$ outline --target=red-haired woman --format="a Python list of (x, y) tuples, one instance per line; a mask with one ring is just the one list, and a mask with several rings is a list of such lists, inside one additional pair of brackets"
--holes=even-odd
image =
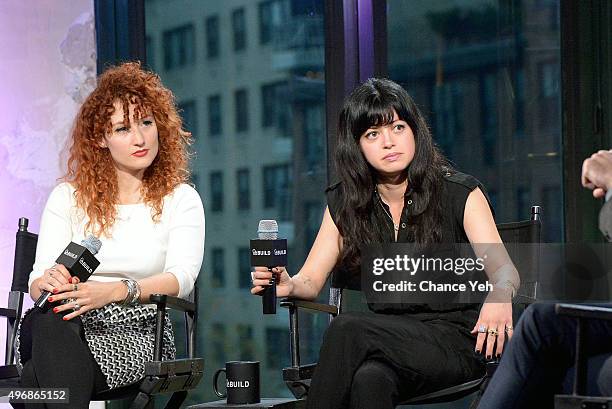
[[(23, 365), (21, 385), (31, 387), (70, 387), (70, 407), (87, 407), (92, 395), (102, 390), (126, 385), (138, 380), (144, 374), (144, 360), (152, 357), (154, 307), (146, 304), (152, 292), (185, 297), (192, 291), (202, 263), (204, 244), (204, 212), (199, 194), (188, 184), (188, 146), (190, 134), (183, 130), (172, 92), (162, 85), (158, 76), (142, 69), (138, 63), (126, 63), (109, 69), (100, 76), (98, 86), (88, 97), (78, 113), (73, 130), (67, 174), (51, 194), (43, 212), (34, 267), (29, 279), (29, 289), (32, 299), (36, 300), (43, 290), (51, 292), (52, 307), (46, 312), (33, 308), (21, 322), (17, 348), (19, 365)], [(69, 241), (79, 242), (92, 233), (103, 242), (97, 257), (101, 264), (87, 282), (79, 282), (64, 266), (53, 263)], [(164, 354), (169, 357), (174, 355), (172, 328), (166, 318)]]

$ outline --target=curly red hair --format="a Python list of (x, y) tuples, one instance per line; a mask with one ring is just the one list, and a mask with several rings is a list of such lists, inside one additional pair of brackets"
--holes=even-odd
[(174, 96), (171, 91), (163, 86), (160, 79), (157, 75), (142, 68), (139, 62), (129, 62), (108, 69), (99, 77), (97, 87), (86, 99), (79, 111), (72, 131), (67, 174), (62, 178), (74, 186), (77, 205), (90, 218), (85, 229), (97, 235), (108, 235), (116, 219), (116, 205), (118, 201), (118, 184), (115, 168), (109, 150), (101, 147), (100, 143), (106, 135), (111, 133), (111, 116), (115, 110), (114, 103), (119, 102), (123, 108), (125, 125), (129, 124), (129, 105), (133, 103), (135, 120), (151, 113), (155, 119), (158, 131), (159, 147), (158, 155), (144, 173), (142, 189), (143, 201), (152, 207), (152, 219), (158, 222), (163, 210), (163, 198), (174, 190), (179, 184), (187, 182), (189, 178), (187, 147), (190, 143), (191, 134), (183, 129), (182, 122), (177, 110)]

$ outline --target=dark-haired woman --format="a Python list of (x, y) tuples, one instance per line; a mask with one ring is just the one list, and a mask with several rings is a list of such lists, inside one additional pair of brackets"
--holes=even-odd
[[(359, 286), (360, 245), (381, 242), (411, 242), (423, 245), (438, 243), (501, 243), (483, 186), (473, 177), (452, 170), (436, 148), (422, 114), (404, 89), (390, 80), (371, 79), (355, 89), (347, 99), (340, 114), (336, 163), (340, 181), (327, 189), (327, 206), (319, 232), (305, 264), (297, 274), (291, 277), (284, 268), (273, 268), (273, 273), (279, 275), (278, 295), (313, 300), (322, 289), (331, 271), (346, 286)], [(401, 400), (475, 379), (483, 373), (483, 359), (477, 352), (489, 356), (501, 354), (505, 335), (511, 336), (512, 328), (511, 294), (519, 287), (517, 274), (506, 274), (503, 282), (497, 283), (496, 294), (507, 294), (506, 302), (486, 303), (480, 308), (473, 304), (416, 304), (381, 310), (375, 309), (376, 314), (344, 313), (333, 320), (326, 332), (308, 397), (308, 408), (392, 408)], [(257, 294), (268, 284), (272, 274), (264, 268), (257, 268), (253, 273), (253, 294)]]

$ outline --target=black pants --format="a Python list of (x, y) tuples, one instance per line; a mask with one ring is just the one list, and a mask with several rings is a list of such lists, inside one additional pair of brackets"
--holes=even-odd
[[(502, 357), (500, 364), (491, 380), (478, 408), (483, 409), (554, 408), (554, 394), (562, 391), (562, 384), (568, 370), (574, 363), (575, 352), (576, 320), (568, 317), (558, 316), (554, 310), (554, 304), (533, 304), (522, 315), (515, 329), (513, 337)], [(612, 321), (594, 320), (587, 320), (587, 344), (584, 351), (593, 356), (612, 351)], [(604, 371), (601, 375), (600, 384), (604, 383), (606, 375), (610, 381), (610, 374)]]
[(25, 363), (21, 379), (21, 387), (46, 388), (69, 388), (69, 404), (52, 403), (31, 405), (26, 404), (25, 408), (51, 408), (55, 409), (82, 408), (88, 408), (92, 395), (108, 388), (105, 377), (93, 357), (85, 339), (83, 328), (80, 318), (64, 321), (63, 314), (56, 314), (51, 311), (44, 313), (36, 308), (26, 315), (21, 327), (20, 338), (20, 346), (21, 360)]
[(333, 319), (325, 334), (318, 364), (313, 377), (306, 405), (311, 409), (340, 408), (365, 409), (392, 408), (402, 400), (462, 383), (482, 376), (484, 369), (482, 358), (474, 352), (475, 339), (465, 327), (442, 320), (420, 321), (408, 315), (390, 315), (359, 313), (344, 313)]

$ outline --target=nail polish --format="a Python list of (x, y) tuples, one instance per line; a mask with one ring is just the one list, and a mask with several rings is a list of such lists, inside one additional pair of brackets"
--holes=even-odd
[(53, 302), (53, 297), (48, 297), (48, 301), (51, 302)]
[(69, 320), (68, 319), (67, 316), (64, 316), (62, 319), (65, 321)]
[(52, 292), (54, 294), (56, 294), (60, 291), (56, 288), (54, 288)]
[(72, 278), (73, 277), (69, 278), (68, 282), (72, 284)]
[(488, 360), (492, 359), (491, 358), (491, 355), (487, 355), (486, 358)]
[(53, 312), (56, 313), (60, 310), (58, 309), (60, 308), (56, 307), (54, 309), (53, 307)]

